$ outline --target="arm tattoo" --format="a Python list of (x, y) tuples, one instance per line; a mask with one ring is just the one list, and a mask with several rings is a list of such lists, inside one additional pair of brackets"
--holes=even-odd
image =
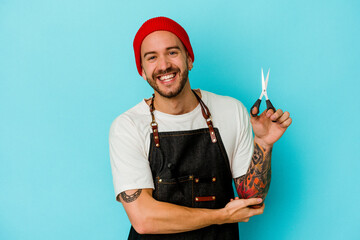
[(246, 174), (238, 178), (234, 179), (236, 188), (238, 193), (239, 197), (245, 199), (250, 198), (254, 198), (258, 197), (264, 200), (268, 192), (270, 184), (271, 176), (271, 156), (272, 148), (268, 149), (267, 151), (261, 147), (255, 142), (254, 151), (251, 163), (248, 170)]
[(142, 189), (138, 189), (137, 191), (130, 195), (128, 195), (124, 192), (126, 191), (120, 193), (121, 198), (124, 202), (129, 203), (134, 201), (140, 196)]

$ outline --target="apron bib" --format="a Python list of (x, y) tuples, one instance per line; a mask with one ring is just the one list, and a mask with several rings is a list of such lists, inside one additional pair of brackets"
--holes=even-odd
[[(227, 155), (219, 133), (218, 129), (212, 127), (211, 115), (208, 109), (199, 96), (193, 91), (201, 105), (203, 115), (208, 124), (208, 128), (187, 131), (157, 132), (157, 125), (153, 113), (153, 105), (151, 102), (150, 109), (153, 119), (152, 125), (153, 131), (151, 135), (149, 154), (149, 160), (154, 182), (155, 189), (153, 192), (154, 199), (179, 205), (195, 208), (201, 208), (216, 209), (223, 208), (234, 196), (232, 184), (232, 176)], [(132, 226), (130, 230), (128, 240), (163, 240), (167, 239), (176, 240), (239, 240), (238, 223), (231, 224), (213, 225), (200, 229), (183, 233), (169, 234), (149, 234), (139, 235)]]

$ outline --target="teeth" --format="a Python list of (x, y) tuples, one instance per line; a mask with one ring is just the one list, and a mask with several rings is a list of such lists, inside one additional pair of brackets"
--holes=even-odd
[(166, 75), (162, 76), (159, 78), (161, 81), (170, 79), (176, 76), (174, 75), (176, 74), (168, 74), (170, 75)]

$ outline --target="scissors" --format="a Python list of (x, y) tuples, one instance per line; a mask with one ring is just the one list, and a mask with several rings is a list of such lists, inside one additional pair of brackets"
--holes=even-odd
[[(262, 90), (261, 94), (259, 98), (254, 104), (251, 108), (250, 111), (251, 115), (254, 117), (256, 117), (260, 111), (260, 106), (262, 97), (265, 96), (266, 100), (267, 110), (271, 109), (275, 112), (276, 111), (272, 104), (268, 98), (267, 93), (267, 88), (269, 76), (270, 68), (268, 71), (267, 76), (265, 81), (264, 78), (263, 69), (261, 69), (262, 77)], [(252, 111), (254, 107), (257, 107), (258, 111), (258, 113), (257, 114), (253, 114)]]

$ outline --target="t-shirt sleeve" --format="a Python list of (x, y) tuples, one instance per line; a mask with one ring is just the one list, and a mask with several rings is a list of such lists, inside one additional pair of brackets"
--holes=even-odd
[(233, 178), (236, 178), (246, 174), (251, 161), (254, 149), (252, 126), (250, 120), (249, 114), (247, 110), (243, 104), (240, 101), (238, 104), (238, 109), (239, 119), (237, 128), (238, 128), (236, 139), (236, 145), (233, 164), (232, 163), (232, 168)]
[(144, 147), (145, 145), (145, 139), (141, 138), (139, 133), (133, 121), (125, 116), (121, 115), (116, 119), (115, 119), (110, 128), (109, 137), (109, 144), (110, 158), (115, 194), (115, 198), (120, 193), (126, 190), (150, 188), (154, 188), (151, 171)]

